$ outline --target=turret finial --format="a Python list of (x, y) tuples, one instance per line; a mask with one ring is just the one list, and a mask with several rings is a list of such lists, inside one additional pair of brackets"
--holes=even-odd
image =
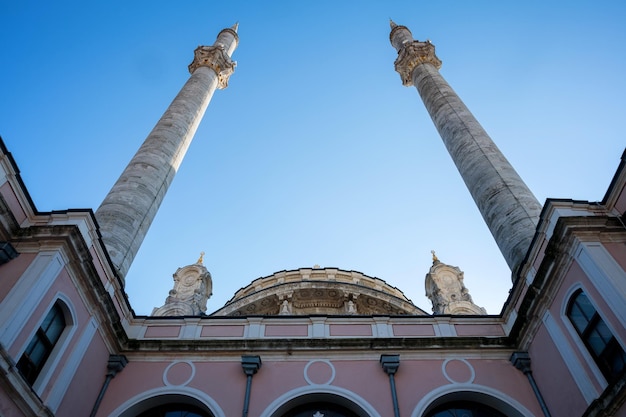
[(230, 28), (233, 29), (236, 33), (238, 30), (239, 22), (237, 22)]
[(200, 256), (196, 262), (196, 264), (202, 265), (203, 263), (203, 258), (205, 254), (205, 253), (203, 250), (200, 254)]
[(389, 20), (391, 29), (393, 29), (398, 26), (391, 18)]
[(440, 261), (439, 260), (436, 255), (434, 250), (431, 250), (432, 258), (433, 263)]

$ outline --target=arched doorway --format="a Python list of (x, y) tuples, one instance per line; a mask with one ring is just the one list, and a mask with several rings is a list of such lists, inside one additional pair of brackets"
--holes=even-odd
[(170, 393), (151, 396), (135, 403), (119, 414), (114, 413), (111, 415), (119, 415), (119, 417), (216, 417), (204, 403), (197, 399), (190, 396), (178, 394), (172, 394)]
[(211, 414), (200, 408), (189, 404), (171, 403), (153, 407), (141, 413), (136, 417), (213, 417)]
[(505, 414), (491, 407), (484, 404), (471, 401), (455, 401), (451, 402), (447, 402), (438, 406), (430, 411), (425, 417), (507, 417)]
[[(279, 398), (267, 409), (262, 413), (261, 417), (381, 417), (378, 413), (372, 409), (370, 411), (371, 406), (359, 397), (348, 391), (339, 389), (335, 387), (334, 389), (342, 392), (328, 392), (312, 391), (304, 392), (300, 391), (297, 395), (295, 392), (288, 393), (281, 398)], [(317, 391), (322, 387), (316, 387)], [(325, 387), (327, 391), (330, 387)], [(316, 389), (312, 387), (308, 389)]]
[(343, 406), (329, 402), (321, 401), (316, 401), (300, 405), (295, 407), (280, 416), (283, 417), (358, 417), (360, 416)]
[(453, 417), (457, 416), (480, 417), (534, 417), (533, 413), (522, 404), (509, 396), (492, 388), (473, 384), (469, 384), (464, 386), (456, 385), (441, 387), (424, 396), (413, 411), (410, 417)]

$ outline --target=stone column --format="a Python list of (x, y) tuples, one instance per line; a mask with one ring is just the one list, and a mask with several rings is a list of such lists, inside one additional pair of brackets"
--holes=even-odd
[(390, 42), (398, 52), (398, 57), (395, 62), (395, 69), (400, 74), (403, 85), (416, 87), (444, 143), (504, 257), (514, 275), (525, 256), (535, 232), (541, 209), (541, 205), (469, 110), (440, 74), (441, 61), (436, 57), (434, 45), (430, 41), (422, 42), (413, 39), (411, 32), (405, 27), (391, 22)]
[(121, 279), (123, 280), (151, 224), (195, 133), (215, 90), (225, 88), (236, 64), (230, 57), (238, 42), (237, 25), (220, 32), (213, 46), (199, 46), (194, 53), (194, 60), (189, 66), (191, 76), (150, 133), (96, 212), (96, 216), (105, 245)]

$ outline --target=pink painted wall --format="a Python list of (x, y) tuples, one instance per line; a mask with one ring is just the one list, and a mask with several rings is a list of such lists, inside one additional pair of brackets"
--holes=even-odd
[(626, 213), (626, 188), (621, 188), (623, 189), (619, 191), (619, 196), (615, 205), (615, 208), (622, 214)]
[(18, 224), (21, 224), (25, 219), (26, 221), (27, 216), (20, 203), (13, 189), (9, 183), (6, 182), (0, 186), (0, 193), (7, 203), (10, 209)]
[(495, 324), (455, 324), (454, 327), (458, 336), (504, 336), (505, 334), (503, 329), (501, 325)]
[(626, 271), (626, 245), (622, 242), (614, 242), (616, 243), (606, 242), (608, 243), (603, 243), (603, 245), (615, 260), (621, 267), (622, 269)]
[(176, 338), (180, 335), (181, 326), (167, 326), (151, 325), (146, 329), (145, 334), (145, 338)]
[(26, 415), (21, 412), (15, 404), (13, 398), (7, 394), (4, 390), (0, 390), (0, 416), (5, 417), (26, 417)]
[(216, 325), (212, 326), (203, 326), (201, 332), (201, 337), (243, 337), (245, 328), (245, 326), (241, 325)]
[(109, 353), (103, 340), (99, 332), (96, 332), (87, 350), (86, 354), (81, 361), (75, 375), (73, 377), (63, 401), (58, 410), (55, 417), (64, 417), (87, 416), (89, 415), (104, 381), (107, 370), (106, 366), (108, 361)]
[(27, 268), (33, 261), (37, 254), (29, 253), (23, 253), (16, 258), (0, 267), (0, 303), (3, 300), (19, 279)]
[(305, 323), (301, 325), (265, 325), (265, 337), (306, 337), (308, 334), (308, 327)]
[[(380, 366), (377, 355), (364, 359), (349, 359), (327, 355), (312, 355), (307, 358), (294, 358), (288, 354), (282, 355), (275, 353), (270, 357), (262, 355), (263, 365), (253, 378), (249, 416), (259, 416), (279, 397), (293, 390), (307, 388), (323, 391), (327, 384), (349, 391), (364, 399), (377, 410), (382, 417), (392, 415), (393, 409), (388, 376)], [(167, 374), (169, 386), (194, 388), (205, 392), (218, 403), (228, 417), (241, 414), (246, 381), (238, 356), (212, 360), (196, 356), (192, 363), (196, 370), (194, 377), (188, 363), (179, 363), (171, 367)], [(151, 360), (149, 356), (129, 356), (130, 363), (112, 382), (97, 416), (107, 416), (120, 405), (144, 392), (157, 389), (167, 389), (163, 376), (168, 366), (179, 358)], [(396, 377), (401, 414), (409, 417), (423, 397), (439, 387), (454, 385), (444, 375), (443, 369), (444, 359), (418, 360), (405, 359), (401, 359), (401, 365)], [(542, 414), (526, 377), (516, 369), (500, 353), (500, 358), (488, 359), (467, 359), (475, 372), (474, 384), (488, 387), (503, 393), (521, 403), (538, 417)], [(458, 383), (470, 382), (471, 372), (464, 362), (452, 360), (445, 368), (449, 376)], [(319, 360), (315, 362), (316, 357), (330, 360), (335, 369), (334, 380), (331, 368), (326, 362)], [(304, 375), (309, 363), (306, 375), (313, 385), (309, 385)]]
[(432, 324), (392, 324), (393, 334), (396, 336), (435, 336), (434, 328)]
[(529, 350), (529, 353), (532, 359), (531, 366), (536, 381), (549, 409), (553, 415), (566, 416), (576, 416), (581, 414), (582, 410), (586, 409), (587, 405), (578, 387), (575, 383), (559, 352), (557, 350), (545, 328), (542, 326), (538, 331)]

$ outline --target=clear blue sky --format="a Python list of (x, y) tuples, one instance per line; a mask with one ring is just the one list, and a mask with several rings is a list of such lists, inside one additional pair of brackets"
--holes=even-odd
[(443, 64), (441, 73), (462, 98), (542, 203), (548, 197), (597, 201), (603, 198), (626, 142), (621, 124), (626, 117), (626, 3), (622, 1), (527, 1), (523, 2), (469, 1), (162, 2), (48, 2), (0, 1), (0, 133), (19, 166), (24, 180), (39, 211), (96, 208), (186, 79), (195, 46), (212, 44), (219, 30), (239, 21), (240, 44), (233, 57), (239, 64), (227, 90), (217, 91), (178, 174), (127, 277), (127, 292), (137, 314), (148, 314), (165, 301), (175, 269), (194, 262), (205, 250), (205, 263), (213, 276), (214, 292), (207, 311), (215, 311), (251, 280), (281, 270), (318, 265), (360, 271), (398, 287), (422, 309), (431, 311), (424, 294), (424, 277), (431, 264), (430, 249), (435, 249), (441, 261), (461, 268), (474, 302), (498, 314), (511, 285), (509, 272), (414, 88), (403, 87), (393, 65), (396, 53), (389, 43), (389, 18), (410, 28), (417, 40), (431, 39)]

